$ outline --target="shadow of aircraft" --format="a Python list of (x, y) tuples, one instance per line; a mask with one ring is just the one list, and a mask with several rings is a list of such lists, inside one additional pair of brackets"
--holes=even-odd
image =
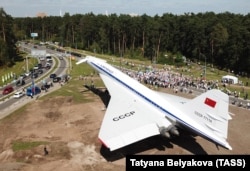
[(89, 90), (93, 92), (94, 94), (98, 95), (104, 104), (107, 109), (108, 103), (109, 105), (110, 97), (111, 97), (107, 89), (103, 89), (94, 87), (95, 86), (84, 85), (84, 87), (85, 87)]
[(133, 155), (144, 152), (145, 151), (153, 149), (157, 149), (159, 151), (166, 151), (166, 155), (171, 155), (173, 154), (167, 152), (168, 149), (172, 149), (174, 148), (174, 144), (181, 147), (186, 150), (190, 152), (190, 154), (199, 155), (207, 155), (207, 152), (202, 148), (200, 144), (196, 142), (195, 138), (187, 132), (183, 133), (185, 134), (178, 136), (180, 137), (175, 137), (171, 139), (166, 138), (160, 135), (157, 135), (140, 141), (116, 150), (114, 151), (110, 151), (109, 149), (102, 145), (101, 149), (100, 150), (101, 155), (108, 161), (115, 161), (123, 158), (127, 156), (128, 155)]

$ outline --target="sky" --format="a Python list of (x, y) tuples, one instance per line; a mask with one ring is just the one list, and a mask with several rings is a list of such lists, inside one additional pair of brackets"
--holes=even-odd
[(5, 12), (13, 17), (35, 17), (37, 13), (45, 13), (49, 16), (62, 16), (66, 13), (69, 13), (70, 15), (79, 14), (85, 14), (89, 13), (100, 14), (130, 14), (141, 15), (145, 14), (151, 16), (159, 15), (160, 16), (165, 13), (171, 13), (175, 15), (180, 15), (191, 12), (195, 14), (200, 13), (210, 12), (219, 13), (228, 12), (232, 13), (245, 15), (250, 13), (250, 0), (1, 0), (0, 5), (4, 10)]

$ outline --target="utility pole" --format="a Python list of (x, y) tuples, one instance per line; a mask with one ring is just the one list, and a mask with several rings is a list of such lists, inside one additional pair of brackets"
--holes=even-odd
[(72, 51), (70, 47), (70, 70), (72, 69), (72, 64), (71, 59), (72, 61), (71, 57), (72, 59), (72, 52), (71, 51)]
[(28, 57), (26, 55), (26, 73), (28, 73)]
[(28, 64), (28, 56), (30, 55), (27, 55), (25, 61), (26, 59), (26, 73), (30, 72), (29, 71)]
[(70, 47), (69, 56), (69, 66), (68, 73), (69, 75), (72, 67), (70, 66), (72, 65), (71, 60), (71, 49)]
[(205, 61), (204, 66), (204, 71), (203, 69), (204, 73), (204, 79), (206, 82), (206, 57), (207, 59), (206, 55), (200, 52), (199, 57), (200, 55), (204, 57), (204, 63)]

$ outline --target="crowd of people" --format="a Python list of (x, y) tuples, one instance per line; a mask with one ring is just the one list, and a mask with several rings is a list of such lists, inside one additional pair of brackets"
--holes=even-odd
[[(128, 69), (124, 67), (123, 66), (122, 71), (131, 77), (146, 85), (147, 85), (151, 88), (156, 89), (160, 87), (172, 89), (175, 93), (182, 92), (187, 93), (191, 93), (194, 91), (204, 92), (211, 89), (219, 89), (225, 92), (226, 93), (227, 88), (224, 84), (220, 84), (218, 80), (204, 80), (204, 78), (200, 77), (196, 77), (196, 78), (192, 76), (182, 74), (183, 69), (181, 72), (176, 72), (170, 67), (165, 67), (160, 69), (147, 66), (138, 66), (137, 70), (135, 69), (136, 65), (134, 64), (129, 64), (133, 67), (130, 69)], [(244, 91), (244, 87), (242, 85), (242, 94), (244, 94), (243, 98), (239, 98), (241, 97), (241, 91), (236, 92), (238, 91), (235, 90), (233, 94), (227, 94), (231, 97), (235, 99), (232, 103), (240, 107), (245, 107), (250, 110), (250, 103), (248, 100), (248, 93)]]
[[(206, 80), (202, 77), (195, 77), (188, 75), (184, 75), (183, 69), (179, 72), (174, 71), (173, 67), (167, 66), (169, 67), (166, 66), (162, 68), (155, 68), (151, 66), (137, 65), (133, 63), (122, 62), (124, 64), (118, 67), (120, 70), (136, 80), (152, 89), (164, 88), (168, 88), (173, 90), (176, 93), (180, 92), (187, 93), (193, 93), (193, 91), (204, 92), (211, 89), (220, 89), (225, 92), (227, 91), (226, 87), (221, 84), (221, 86), (218, 80)], [(88, 83), (87, 77), (80, 75), (79, 78), (80, 80), (84, 80), (84, 84)], [(246, 102), (245, 106), (250, 109), (250, 105), (249, 102), (247, 103), (248, 94), (244, 98)], [(92, 78), (94, 74), (93, 73), (90, 75), (91, 81), (91, 86), (95, 86)], [(239, 99), (240, 95), (240, 94), (235, 91), (237, 99)], [(128, 65), (131, 67), (120, 67), (124, 65)], [(230, 96), (234, 96), (234, 94), (229, 94)], [(240, 103), (237, 105), (240, 106)], [(236, 105), (237, 101), (235, 101)], [(243, 103), (242, 106), (244, 106)]]

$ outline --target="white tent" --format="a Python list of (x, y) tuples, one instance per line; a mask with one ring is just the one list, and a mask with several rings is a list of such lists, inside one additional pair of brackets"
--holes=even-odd
[(222, 82), (233, 84), (238, 84), (238, 78), (234, 76), (228, 75), (222, 77)]

